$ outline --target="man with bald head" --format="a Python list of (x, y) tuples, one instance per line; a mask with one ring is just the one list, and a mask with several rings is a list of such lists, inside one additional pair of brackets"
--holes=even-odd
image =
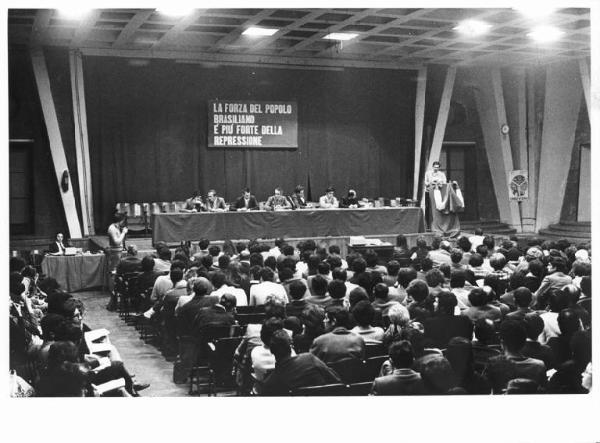
[(118, 275), (123, 275), (128, 273), (139, 272), (141, 271), (141, 259), (137, 256), (138, 252), (137, 246), (135, 244), (131, 244), (127, 246), (127, 251), (126, 256), (121, 259), (118, 264), (116, 270)]

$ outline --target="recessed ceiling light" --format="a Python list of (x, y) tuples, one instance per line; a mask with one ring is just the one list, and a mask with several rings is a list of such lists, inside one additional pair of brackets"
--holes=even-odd
[(482, 35), (488, 32), (491, 27), (491, 25), (485, 22), (477, 20), (464, 20), (455, 27), (453, 29), (463, 34), (470, 36), (477, 36)]
[(546, 6), (538, 4), (528, 4), (513, 8), (527, 17), (533, 19), (540, 19), (546, 17), (554, 12), (557, 8), (550, 6)]
[(538, 42), (544, 43), (553, 42), (560, 39), (564, 32), (557, 28), (552, 26), (538, 26), (534, 28), (531, 32), (526, 35)]
[(91, 10), (90, 8), (81, 6), (83, 7), (71, 7), (67, 9), (58, 9), (57, 12), (60, 17), (64, 19), (71, 20), (77, 20), (81, 19), (88, 14)]
[(250, 27), (241, 33), (244, 35), (253, 36), (271, 36), (276, 33), (279, 29), (275, 28), (252, 27), (251, 27)]
[(336, 40), (345, 41), (350, 40), (357, 37), (360, 34), (354, 33), (331, 33), (323, 37), (323, 39)]
[(186, 16), (193, 11), (193, 8), (186, 7), (175, 4), (176, 5), (166, 5), (155, 9), (159, 14), (172, 17), (182, 17)]

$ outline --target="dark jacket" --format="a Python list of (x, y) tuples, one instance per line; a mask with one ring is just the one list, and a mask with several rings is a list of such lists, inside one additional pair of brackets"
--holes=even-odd
[(288, 357), (276, 362), (275, 368), (265, 381), (263, 387), (263, 394), (271, 396), (288, 395), (289, 391), (300, 387), (326, 385), (340, 382), (339, 376), (322, 361), (311, 353), (304, 353), (294, 357)]
[[(259, 207), (258, 203), (254, 195), (251, 195), (249, 198), (248, 205), (248, 209), (258, 209)], [(236, 201), (234, 205), (236, 209), (244, 208), (245, 206), (245, 201), (243, 196), (240, 196)]]
[(364, 359), (365, 353), (365, 343), (363, 337), (353, 333), (344, 327), (337, 327), (330, 332), (315, 338), (311, 347), (310, 352), (318, 357), (326, 363), (333, 363), (346, 358), (353, 358)]
[(430, 346), (441, 348), (445, 348), (452, 337), (462, 337), (471, 340), (473, 331), (473, 324), (466, 316), (436, 315), (425, 320), (424, 324), (425, 334), (425, 338), (431, 340)]
[(420, 374), (408, 368), (404, 368), (400, 369), (395, 369), (392, 374), (376, 378), (373, 383), (371, 391), (371, 395), (420, 395), (425, 393), (425, 389)]

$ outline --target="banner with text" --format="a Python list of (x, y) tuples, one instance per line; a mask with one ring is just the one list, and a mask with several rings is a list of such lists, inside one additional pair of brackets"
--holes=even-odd
[(237, 101), (232, 101), (215, 100), (208, 103), (209, 129), (208, 147), (289, 148), (298, 148), (297, 133), (297, 102)]

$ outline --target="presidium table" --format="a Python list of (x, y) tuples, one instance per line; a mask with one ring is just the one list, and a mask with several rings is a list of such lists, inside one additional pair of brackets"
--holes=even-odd
[(155, 213), (152, 217), (152, 232), (153, 242), (163, 241), (169, 243), (199, 240), (203, 238), (212, 240), (270, 238), (286, 237), (293, 238), (332, 236), (352, 236), (406, 234), (424, 232), (424, 217), (420, 207), (385, 207), (383, 208), (339, 209), (316, 209), (201, 213)]
[(71, 256), (64, 256), (60, 255), (56, 256), (49, 255), (45, 257), (41, 263), (42, 272), (47, 276), (55, 278), (60, 285), (60, 287), (68, 292), (74, 292), (92, 288), (107, 287), (108, 283), (108, 267), (107, 257), (103, 254), (95, 254), (85, 253)]

